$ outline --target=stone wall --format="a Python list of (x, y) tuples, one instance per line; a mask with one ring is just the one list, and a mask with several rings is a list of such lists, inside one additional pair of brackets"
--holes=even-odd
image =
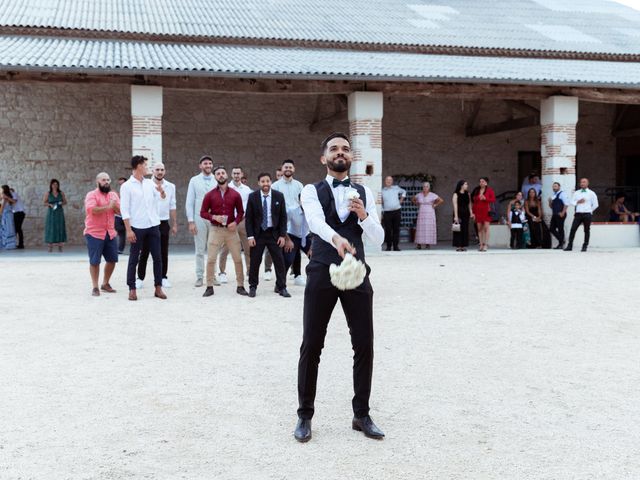
[[(84, 215), (82, 208), (84, 196), (93, 186), (95, 174), (104, 169), (114, 178), (129, 175), (128, 163), (131, 153), (131, 126), (130, 87), (118, 85), (86, 85), (55, 83), (4, 83), (0, 95), (0, 182), (13, 185), (27, 202), (28, 214), (25, 226), (28, 247), (42, 246), (45, 210), (41, 200), (51, 178), (58, 178), (69, 200), (66, 215), (70, 243), (81, 244)], [(207, 92), (164, 89), (163, 158), (167, 168), (167, 179), (177, 184), (180, 232), (176, 242), (188, 243), (184, 202), (189, 178), (198, 172), (198, 158), (204, 154), (211, 154), (218, 164), (243, 166), (253, 186), (260, 171), (273, 172), (286, 157), (296, 161), (297, 177), (305, 183), (321, 179), (325, 171), (319, 161), (319, 145), (323, 137), (332, 130), (350, 131), (347, 119), (324, 123), (315, 133), (308, 131), (316, 110), (315, 96), (218, 94)], [(456, 181), (464, 177), (474, 184), (479, 176), (489, 176), (497, 193), (513, 189), (523, 180), (517, 178), (518, 151), (540, 150), (540, 128), (532, 128), (472, 138), (464, 137), (464, 127), (470, 106), (458, 100), (439, 100), (422, 97), (386, 97), (384, 105), (383, 132), (383, 175), (422, 172), (436, 175), (434, 190), (447, 201), (438, 213), (439, 239), (450, 239), (451, 197)], [(592, 177), (595, 184), (612, 184), (615, 180), (615, 142), (609, 135), (614, 110), (612, 106), (581, 102), (578, 129), (578, 174)], [(503, 102), (485, 102), (478, 119), (480, 123), (504, 120), (509, 112)], [(322, 97), (320, 118), (330, 117), (335, 111), (333, 97)]]

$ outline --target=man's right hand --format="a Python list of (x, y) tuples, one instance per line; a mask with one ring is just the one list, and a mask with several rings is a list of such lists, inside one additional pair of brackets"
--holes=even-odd
[(256, 246), (256, 242), (254, 238), (249, 238), (248, 240), (248, 244), (250, 247), (254, 247)]
[(137, 239), (135, 234), (132, 229), (128, 229), (126, 233), (127, 239), (128, 239), (130, 243), (136, 243)]
[(195, 222), (188, 222), (188, 228), (190, 233), (194, 236), (198, 234), (197, 228), (195, 224)]
[(334, 245), (337, 251), (341, 258), (345, 258), (344, 257), (346, 253), (350, 253), (355, 256), (356, 250), (347, 239), (342, 236), (335, 234), (332, 239)]

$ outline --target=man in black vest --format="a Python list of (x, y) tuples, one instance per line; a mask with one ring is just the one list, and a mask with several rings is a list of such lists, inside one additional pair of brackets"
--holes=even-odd
[[(305, 442), (311, 439), (311, 419), (313, 415), (319, 360), (331, 314), (339, 298), (348, 323), (354, 355), (353, 375), (354, 387), (352, 429), (361, 431), (368, 437), (381, 440), (385, 434), (376, 427), (369, 415), (369, 406), (373, 361), (373, 291), (368, 277), (369, 267), (363, 283), (355, 289), (342, 291), (333, 286), (330, 280), (329, 268), (330, 264), (340, 264), (347, 251), (364, 263), (363, 231), (374, 245), (381, 245), (384, 239), (384, 230), (380, 224), (373, 195), (370, 188), (350, 182), (348, 174), (352, 159), (350, 142), (347, 136), (341, 133), (333, 133), (323, 141), (321, 161), (327, 168), (328, 175), (323, 181), (303, 187), (301, 201), (313, 238), (311, 259), (307, 269), (307, 280), (304, 299), (303, 334), (298, 370), (298, 420), (294, 434), (297, 441)], [(356, 189), (360, 198), (349, 199), (350, 189)]]
[(560, 183), (554, 182), (552, 186), (554, 194), (549, 200), (549, 205), (552, 210), (552, 215), (550, 225), (550, 233), (555, 236), (559, 243), (555, 248), (558, 249), (563, 249), (564, 245), (566, 213), (569, 205), (568, 199), (566, 195), (561, 189)]
[(257, 286), (259, 282), (259, 270), (265, 246), (271, 255), (276, 274), (276, 285), (274, 291), (284, 297), (291, 297), (286, 288), (286, 276), (284, 266), (284, 258), (282, 249), (285, 244), (287, 229), (287, 220), (285, 200), (283, 193), (271, 189), (271, 176), (267, 173), (261, 173), (258, 177), (260, 189), (253, 192), (248, 197), (245, 221), (248, 243), (250, 247), (249, 289), (249, 297), (255, 297)]

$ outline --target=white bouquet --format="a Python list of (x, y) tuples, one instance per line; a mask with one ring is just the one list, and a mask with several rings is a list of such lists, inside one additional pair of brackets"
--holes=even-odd
[(334, 286), (340, 290), (350, 290), (355, 288), (362, 284), (366, 275), (366, 267), (361, 261), (356, 259), (353, 255), (346, 253), (343, 261), (339, 266), (335, 264), (330, 265), (329, 271), (331, 282)]

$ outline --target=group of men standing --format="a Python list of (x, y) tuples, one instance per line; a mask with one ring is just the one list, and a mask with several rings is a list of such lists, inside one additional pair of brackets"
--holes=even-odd
[[(231, 254), (235, 265), (238, 294), (255, 297), (263, 251), (269, 249), (276, 274), (276, 292), (285, 297), (290, 296), (286, 290), (285, 271), (295, 262), (296, 251), (303, 250), (310, 255), (304, 299), (303, 330), (298, 367), (298, 419), (293, 436), (302, 443), (310, 440), (320, 356), (330, 319), (336, 303), (340, 300), (348, 325), (354, 352), (353, 367), (354, 396), (352, 401), (354, 416), (350, 427), (371, 438), (382, 439), (385, 435), (374, 423), (369, 414), (373, 361), (373, 292), (369, 279), (369, 267), (362, 284), (352, 290), (340, 290), (332, 284), (328, 267), (333, 264), (340, 264), (347, 253), (365, 263), (363, 235), (379, 246), (384, 238), (371, 189), (351, 182), (348, 175), (352, 159), (350, 140), (345, 134), (333, 133), (322, 142), (321, 163), (327, 168), (327, 176), (322, 181), (305, 186), (293, 179), (295, 164), (289, 159), (282, 164), (283, 177), (272, 185), (269, 172), (258, 175), (259, 189), (251, 192), (237, 181), (242, 169), (232, 169), (233, 182), (229, 183), (224, 167), (214, 167), (211, 157), (200, 158), (200, 174), (191, 179), (187, 195), (187, 216), (196, 247), (196, 286), (205, 286), (204, 297), (213, 295), (216, 256), (224, 248)], [(118, 242), (114, 216), (120, 215), (131, 247), (127, 275), (130, 300), (136, 300), (136, 268), (140, 273), (139, 256), (145, 249), (153, 256), (155, 296), (164, 299), (162, 279), (167, 277), (162, 252), (164, 235), (177, 230), (175, 218), (175, 187), (164, 180), (164, 167), (154, 169), (154, 180), (143, 178), (147, 171), (146, 158), (137, 155), (131, 160), (132, 176), (120, 186), (121, 198), (112, 190), (109, 175), (103, 172), (96, 176), (96, 189), (88, 193), (85, 200), (86, 215), (85, 232), (89, 253), (94, 295), (100, 295), (100, 291), (115, 292), (109, 282), (118, 258)], [(245, 292), (241, 248), (249, 255), (249, 292)], [(99, 288), (99, 266), (102, 256), (106, 260), (103, 281)], [(163, 201), (168, 207), (168, 220), (174, 224), (161, 227), (167, 209), (161, 207)], [(206, 287), (204, 255), (207, 251)], [(350, 189), (359, 195), (348, 194)]]

